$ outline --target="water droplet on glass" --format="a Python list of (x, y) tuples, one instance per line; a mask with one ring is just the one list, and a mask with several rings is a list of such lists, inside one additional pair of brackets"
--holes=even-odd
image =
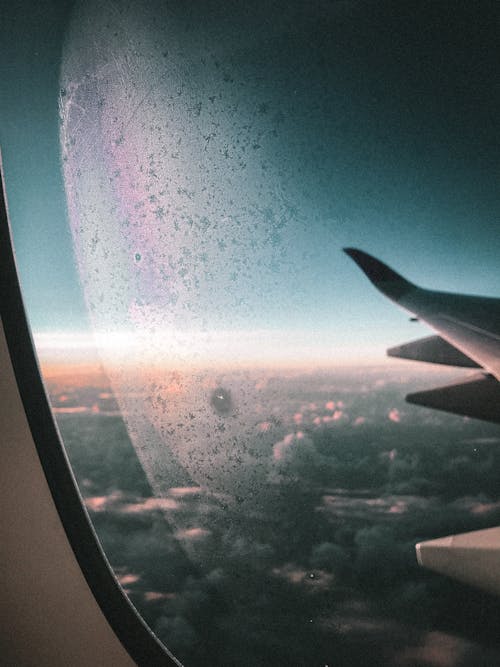
[(227, 415), (232, 409), (232, 402), (231, 395), (230, 391), (220, 387), (214, 390), (211, 395), (210, 402), (218, 414), (223, 415)]

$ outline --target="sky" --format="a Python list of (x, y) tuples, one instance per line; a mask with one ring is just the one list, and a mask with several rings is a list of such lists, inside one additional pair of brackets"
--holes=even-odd
[(76, 3), (48, 3), (43, 11), (22, 3), (3, 20), (0, 107), (0, 144), (18, 265), (33, 330), (60, 345), (93, 326), (98, 332), (137, 335), (140, 346), (148, 329), (157, 337), (154, 347), (176, 338), (174, 356), (195, 345), (241, 356), (242, 339), (257, 357), (265, 340), (269, 358), (287, 349), (305, 359), (382, 357), (384, 348), (429, 333), (380, 296), (340, 249), (356, 246), (382, 259), (417, 284), (436, 289), (498, 296), (499, 216), (499, 84), (497, 75), (499, 10), (498, 3), (298, 2), (213, 2), (130, 3)]

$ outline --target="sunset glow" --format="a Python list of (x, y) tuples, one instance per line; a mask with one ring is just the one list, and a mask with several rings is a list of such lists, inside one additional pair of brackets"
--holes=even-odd
[(52, 372), (66, 364), (76, 364), (82, 367), (97, 368), (100, 359), (108, 367), (164, 368), (237, 367), (264, 367), (299, 368), (368, 365), (394, 365), (394, 360), (386, 358), (383, 346), (364, 347), (332, 345), (327, 334), (318, 334), (308, 331), (246, 330), (229, 330), (216, 332), (184, 332), (181, 336), (171, 332), (106, 332), (93, 334), (51, 333), (34, 334), (39, 356), (43, 365)]

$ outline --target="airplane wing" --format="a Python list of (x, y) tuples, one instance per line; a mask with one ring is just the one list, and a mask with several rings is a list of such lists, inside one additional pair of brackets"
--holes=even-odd
[(377, 289), (394, 302), (434, 328), (438, 335), (417, 340), (388, 350), (390, 356), (442, 364), (480, 369), (476, 375), (458, 383), (406, 396), (408, 402), (494, 422), (500, 424), (500, 299), (442, 292), (424, 289), (410, 282), (379, 260), (358, 249), (346, 248), (345, 252), (357, 263)]
[[(447, 293), (423, 289), (408, 281), (379, 260), (357, 249), (346, 247), (345, 252), (353, 259), (377, 288), (390, 299), (435, 329), (438, 334), (389, 349), (388, 354), (395, 357), (478, 369), (477, 373), (458, 383), (412, 394), (406, 397), (409, 402), (490, 421), (500, 423), (500, 299)], [(500, 527), (423, 541), (416, 545), (417, 561), (423, 566), (500, 596)]]

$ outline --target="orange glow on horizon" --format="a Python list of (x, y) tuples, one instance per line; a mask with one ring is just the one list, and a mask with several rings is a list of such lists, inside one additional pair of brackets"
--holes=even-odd
[(80, 363), (74, 362), (69, 363), (59, 362), (44, 362), (42, 358), (40, 364), (40, 368), (43, 379), (50, 385), (59, 385), (67, 387), (83, 387), (91, 385), (104, 389), (108, 389), (110, 384), (108, 377), (100, 364), (84, 362)]
[(333, 345), (327, 333), (302, 331), (294, 332), (271, 330), (227, 331), (205, 332), (185, 332), (179, 341), (176, 332), (160, 331), (153, 335), (138, 331), (97, 332), (93, 334), (82, 332), (34, 333), (37, 350), (46, 376), (67, 374), (66, 368), (75, 367), (80, 375), (86, 366), (93, 376), (100, 365), (111, 374), (122, 371), (142, 375), (178, 370), (189, 373), (215, 369), (222, 372), (240, 370), (307, 371), (378, 365), (386, 367), (395, 361), (386, 357), (383, 349), (376, 347), (359, 347), (350, 343), (343, 346)]

